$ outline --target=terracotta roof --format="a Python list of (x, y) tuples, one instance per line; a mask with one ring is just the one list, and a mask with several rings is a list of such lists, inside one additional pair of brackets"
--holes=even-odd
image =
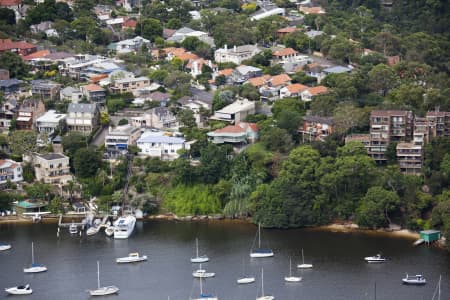
[(184, 61), (191, 60), (191, 59), (194, 60), (200, 58), (195, 54), (190, 52), (186, 52), (179, 55), (174, 56)]
[(137, 21), (133, 19), (129, 19), (125, 21), (122, 25), (122, 27), (135, 28), (137, 24)]
[(4, 51), (14, 49), (28, 49), (35, 48), (36, 46), (32, 44), (22, 41), (18, 41), (16, 42), (9, 39), (0, 39), (0, 51)]
[(293, 84), (286, 86), (287, 90), (291, 93), (299, 93), (309, 88), (308, 87), (308, 86), (301, 84), (296, 83), (298, 84)]
[(104, 89), (100, 86), (96, 84), (87, 84), (89, 85), (85, 85), (81, 87), (87, 91), (91, 92), (95, 92), (104, 91)]
[(35, 52), (31, 54), (24, 56), (23, 59), (28, 61), (29, 60), (40, 58), (43, 58), (50, 54), (50, 51), (48, 50), (42, 50)]
[(328, 90), (327, 89), (325, 86), (318, 86), (314, 87), (307, 89), (308, 91), (311, 95), (311, 96), (315, 96), (321, 94), (327, 93)]
[(281, 75), (277, 75), (270, 78), (270, 80), (269, 80), (272, 86), (278, 86), (286, 83), (292, 80), (291, 79), (287, 74), (279, 74)]
[(4, 7), (12, 6), (16, 6), (22, 3), (22, 0), (0, 0), (0, 6), (6, 6)]
[(299, 10), (304, 13), (307, 14), (325, 14), (325, 11), (320, 6), (316, 7), (311, 7), (302, 6)]
[[(189, 60), (188, 64), (185, 66), (188, 68), (192, 68), (192, 64), (195, 62), (197, 62), (200, 71), (204, 63), (205, 64), (209, 66), (208, 61), (202, 58), (198, 58), (200, 59), (193, 59)], [(212, 67), (217, 67), (217, 65), (211, 63)]]
[(244, 124), (251, 128), (253, 130), (251, 131), (257, 132), (259, 130), (257, 124), (255, 123), (250, 123), (243, 122), (239, 123), (239, 125)]
[(223, 128), (215, 130), (214, 133), (242, 133), (246, 131), (245, 129), (237, 125), (230, 125)]
[(300, 30), (299, 28), (293, 27), (284, 27), (286, 28), (282, 28), (278, 30), (277, 29), (277, 33), (290, 33)]
[(282, 56), (293, 55), (298, 54), (298, 52), (292, 48), (285, 48), (280, 50), (272, 52), (272, 55), (275, 56)]
[(270, 78), (270, 75), (263, 75), (263, 76), (251, 78), (247, 82), (255, 87), (259, 87), (265, 85)]
[(228, 77), (226, 76), (231, 76), (234, 69), (230, 68), (226, 68), (228, 69), (219, 70), (218, 73), (219, 77), (221, 75)]

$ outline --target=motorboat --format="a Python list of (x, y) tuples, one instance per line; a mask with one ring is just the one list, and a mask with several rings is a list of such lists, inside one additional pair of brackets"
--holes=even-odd
[(73, 224), (70, 224), (69, 229), (69, 233), (72, 234), (77, 234), (78, 232), (78, 227), (75, 223), (71, 223)]
[(238, 284), (247, 284), (254, 283), (255, 281), (255, 277), (241, 277), (243, 278), (239, 278), (237, 281)]
[(270, 295), (265, 295), (264, 288), (264, 276), (263, 269), (261, 269), (261, 296), (256, 298), (256, 300), (271, 300), (275, 299), (275, 297)]
[(208, 272), (204, 269), (202, 269), (201, 263), (199, 269), (195, 271), (192, 273), (193, 277), (198, 278), (210, 278), (215, 276), (215, 273), (213, 272)]
[(196, 240), (196, 255), (195, 257), (191, 257), (191, 259), (190, 259), (192, 263), (201, 263), (208, 262), (209, 260), (208, 256), (205, 255), (199, 256), (198, 239), (197, 237)]
[(304, 259), (304, 252), (302, 247), (302, 264), (298, 264), (297, 267), (297, 268), (304, 269), (308, 269), (313, 268), (313, 265), (311, 264), (305, 264)]
[(262, 258), (275, 256), (272, 250), (267, 248), (261, 248), (261, 227), (259, 223), (258, 225), (258, 229), (257, 233), (258, 239), (258, 248), (256, 249), (252, 249), (250, 253), (250, 257), (255, 258)]
[(11, 244), (4, 243), (0, 243), (0, 251), (3, 251), (11, 249)]
[(36, 263), (34, 261), (34, 244), (32, 241), (32, 263), (30, 267), (26, 268), (24, 268), (24, 272), (27, 273), (38, 273), (47, 271), (47, 267), (45, 265)]
[(136, 253), (131, 253), (126, 257), (117, 258), (116, 261), (118, 263), (129, 263), (145, 261), (147, 260), (147, 255), (139, 256), (139, 253), (135, 252)]
[(99, 232), (100, 228), (100, 226), (98, 226), (94, 225), (94, 226), (89, 227), (87, 231), (86, 232), (86, 233), (88, 236), (97, 234)]
[(218, 300), (218, 297), (214, 296), (215, 295), (203, 293), (202, 278), (201, 276), (200, 278), (200, 294), (199, 298), (189, 298), (192, 300)]
[(107, 227), (106, 227), (104, 231), (107, 236), (110, 237), (114, 235), (114, 226), (109, 226)]
[(102, 296), (107, 295), (114, 294), (119, 292), (119, 288), (113, 285), (111, 286), (107, 286), (101, 287), (100, 284), (100, 276), (99, 261), (97, 261), (97, 281), (98, 285), (97, 289), (92, 290), (88, 290), (89, 294), (92, 296)]
[(285, 276), (284, 278), (286, 282), (300, 282), (302, 279), (302, 277), (300, 277), (292, 276), (292, 267), (291, 258), (290, 260), (290, 265), (289, 272), (289, 276)]
[(14, 287), (6, 288), (5, 287), (5, 291), (9, 294), (14, 295), (25, 295), (32, 294), (32, 289), (31, 289), (29, 284), (25, 284), (27, 285), (22, 285)]
[(377, 255), (366, 257), (364, 259), (365, 261), (371, 263), (382, 263), (387, 261), (387, 259), (380, 254), (375, 254)]
[(409, 276), (411, 275), (406, 274), (406, 277), (402, 279), (402, 281), (404, 284), (417, 285), (422, 285), (426, 284), (426, 279), (422, 276), (424, 275), (415, 275)]
[(136, 222), (136, 218), (135, 217), (131, 215), (126, 215), (128, 216), (123, 216), (117, 219), (115, 223), (114, 224), (114, 238), (117, 239), (127, 239), (132, 233), (135, 227)]

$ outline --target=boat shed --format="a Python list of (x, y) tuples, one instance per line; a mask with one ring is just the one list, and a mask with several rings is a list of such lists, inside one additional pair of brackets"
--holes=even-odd
[(425, 231), (420, 231), (420, 238), (424, 240), (426, 243), (430, 243), (439, 240), (441, 236), (441, 232), (438, 230), (423, 230)]

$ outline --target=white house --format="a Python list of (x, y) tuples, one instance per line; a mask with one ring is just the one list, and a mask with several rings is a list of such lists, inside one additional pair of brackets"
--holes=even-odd
[(211, 119), (216, 120), (226, 121), (232, 123), (237, 124), (245, 120), (246, 116), (250, 115), (255, 114), (255, 102), (251, 101), (247, 99), (240, 99), (225, 107), (215, 112)]
[(113, 151), (111, 152), (125, 150), (131, 145), (135, 145), (138, 138), (140, 137), (141, 133), (140, 129), (127, 124), (128, 125), (118, 126), (115, 128), (109, 127), (109, 131), (105, 138), (105, 147), (107, 151)]
[(55, 110), (50, 110), (36, 120), (36, 127), (38, 131), (37, 132), (50, 134), (54, 132), (57, 127), (63, 122), (64, 122), (66, 118), (66, 114), (57, 113)]
[(262, 51), (255, 45), (251, 45), (235, 46), (229, 50), (226, 44), (224, 48), (220, 48), (215, 51), (215, 61), (218, 63), (222, 63), (231, 62), (240, 65), (243, 61), (251, 58), (257, 54)]
[(175, 159), (179, 157), (178, 150), (190, 150), (190, 143), (187, 143), (184, 138), (167, 136), (150, 132), (148, 133), (144, 133), (137, 141), (137, 146), (140, 150), (140, 154), (145, 156), (158, 157), (163, 160), (171, 160)]
[(9, 180), (11, 182), (18, 182), (23, 181), (22, 170), (21, 164), (12, 160), (8, 159), (2, 159), (4, 160), (0, 160), (0, 184), (4, 184), (5, 183)]
[(117, 54), (121, 54), (140, 51), (139, 50), (143, 47), (141, 46), (146, 45), (149, 49), (151, 44), (150, 40), (148, 40), (142, 37), (138, 36), (134, 37), (135, 38), (120, 41), (115, 44), (115, 50)]

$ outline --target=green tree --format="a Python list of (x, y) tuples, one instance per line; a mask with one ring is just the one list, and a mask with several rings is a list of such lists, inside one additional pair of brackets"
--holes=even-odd
[(178, 112), (177, 117), (178, 120), (182, 126), (190, 129), (196, 127), (196, 123), (194, 113), (189, 109), (183, 109)]
[(17, 54), (13, 52), (7, 51), (0, 53), (0, 65), (4, 68), (8, 70), (11, 78), (22, 78), (28, 75), (29, 67), (24, 62), (22, 58)]
[(385, 227), (389, 225), (390, 221), (388, 214), (393, 211), (397, 208), (400, 202), (400, 198), (395, 192), (386, 190), (379, 186), (375, 186), (370, 188), (362, 199), (361, 204), (357, 209), (356, 220), (359, 225), (365, 227), (370, 227), (374, 228), (379, 227)]
[(392, 69), (388, 66), (383, 64), (379, 64), (372, 69), (368, 74), (369, 83), (372, 90), (378, 93), (383, 96), (384, 96), (393, 88), (397, 85), (398, 78)]
[(293, 144), (291, 135), (284, 129), (276, 127), (272, 127), (262, 134), (260, 139), (262, 144), (270, 151), (278, 151), (283, 153), (287, 153), (292, 148)]
[(93, 149), (89, 148), (81, 148), (76, 151), (73, 160), (74, 167), (76, 176), (80, 178), (90, 178), (96, 175), (98, 169), (101, 168), (102, 164), (101, 154), (97, 151)]
[(71, 132), (64, 136), (63, 135), (62, 141), (62, 145), (65, 152), (69, 157), (73, 160), (75, 153), (78, 149), (85, 148), (88, 146), (88, 142), (86, 136), (78, 132)]
[(29, 155), (32, 153), (37, 151), (37, 147), (36, 143), (37, 139), (37, 133), (33, 131), (26, 131), (18, 130), (12, 132), (9, 137), (9, 146), (13, 154), (17, 156), (21, 156), (24, 154)]
[[(158, 37), (162, 37), (163, 29), (163, 27), (158, 19), (151, 18), (147, 18), (142, 21), (142, 26), (139, 22), (136, 26), (135, 32), (136, 34), (141, 36), (152, 41), (153, 42)], [(142, 27), (142, 31), (141, 33), (141, 29)]]
[(0, 22), (4, 22), (4, 24), (11, 25), (15, 25), (16, 23), (15, 13), (13, 10), (3, 7), (1, 7), (0, 10)]

